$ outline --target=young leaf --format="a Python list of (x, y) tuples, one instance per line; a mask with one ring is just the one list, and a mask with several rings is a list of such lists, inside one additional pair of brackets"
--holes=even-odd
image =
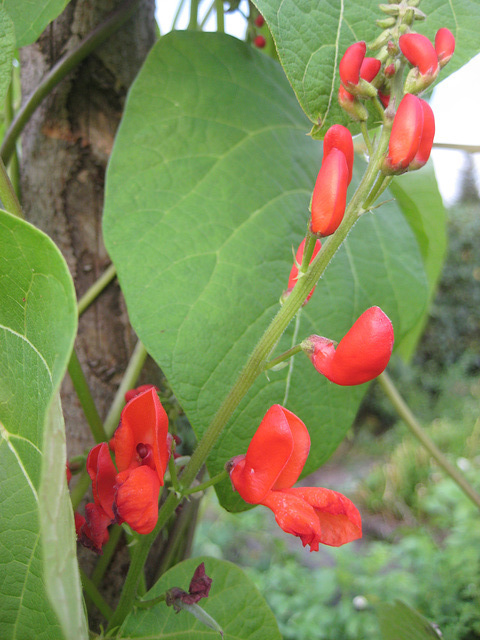
[(81, 590), (76, 560), (73, 516), (66, 488), (64, 429), (57, 394), (73, 344), (77, 321), (75, 293), (67, 267), (57, 248), (45, 235), (24, 221), (0, 211), (0, 380), (0, 565), (3, 578), (2, 597), (0, 601), (0, 636), (6, 640), (19, 637), (84, 639), (88, 636), (82, 604)]
[[(131, 91), (108, 170), (104, 220), (105, 243), (116, 266), (134, 328), (151, 355), (159, 362), (197, 434), (200, 438), (277, 309), (279, 297), (288, 284), (292, 251), (304, 237), (309, 217), (308, 207), (321, 159), (321, 144), (306, 136), (309, 126), (279, 65), (247, 45), (222, 34), (176, 32), (163, 37), (152, 50)], [(392, 320), (397, 341), (416, 323), (426, 302), (426, 279), (415, 239), (394, 201), (362, 217), (334, 259), (301, 316), (299, 338), (315, 333), (339, 340), (364, 310), (378, 304)], [(209, 459), (209, 473), (217, 474), (229, 458), (244, 452), (267, 408), (274, 403), (286, 404), (311, 430), (312, 448), (304, 473), (310, 472), (323, 463), (341, 442), (353, 419), (366, 388), (339, 388), (316, 374), (307, 358), (300, 353), (291, 367), (259, 377), (227, 426)], [(240, 505), (227, 481), (217, 489), (230, 510)], [(293, 326), (282, 337), (277, 354), (292, 346)], [(365, 166), (361, 160), (355, 168), (352, 186), (356, 185)]]
[(427, 620), (417, 611), (400, 600), (396, 600), (394, 604), (386, 603), (380, 603), (376, 608), (383, 640), (398, 640), (400, 637), (403, 640), (437, 640), (441, 637)]
[[(174, 586), (186, 590), (193, 573), (198, 564), (203, 561), (207, 575), (212, 578), (212, 584), (208, 598), (201, 600), (201, 606), (222, 628), (225, 638), (242, 638), (242, 640), (281, 640), (281, 636), (273, 614), (261, 594), (244, 572), (232, 563), (212, 558), (192, 558), (178, 564), (164, 574), (143, 599), (147, 600), (155, 598)], [(209, 628), (185, 610), (177, 613), (163, 601), (147, 609), (137, 608), (127, 617), (120, 630), (119, 637), (125, 640), (131, 639), (170, 638), (177, 640), (196, 640), (200, 637), (205, 640), (219, 640), (220, 636), (219, 632)]]
[(48, 24), (60, 14), (70, 0), (41, 0), (41, 2), (34, 0), (3, 0), (3, 5), (13, 22), (15, 27), (16, 43), (17, 48), (33, 43), (44, 30)]

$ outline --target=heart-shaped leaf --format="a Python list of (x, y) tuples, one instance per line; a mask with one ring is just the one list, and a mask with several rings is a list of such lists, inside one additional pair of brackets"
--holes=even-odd
[[(337, 98), (340, 82), (338, 72), (339, 62), (348, 46), (357, 41), (373, 42), (381, 33), (381, 29), (374, 22), (387, 16), (379, 10), (379, 0), (336, 2), (328, 0), (253, 0), (264, 16), (271, 30), (281, 63), (303, 109), (311, 121), (320, 127), (318, 134), (323, 137), (327, 128), (336, 122), (352, 128), (352, 122), (340, 107)], [(428, 36), (433, 42), (436, 31), (442, 27), (450, 28), (456, 39), (456, 51), (451, 61), (441, 72), (439, 79), (443, 79), (468, 61), (480, 50), (477, 26), (480, 20), (480, 5), (479, 1), (449, 0), (423, 0), (420, 8), (427, 16), (426, 21), (415, 21), (414, 30)]]
[[(292, 251), (300, 242), (307, 226), (309, 201), (321, 160), (321, 144), (304, 135), (309, 126), (279, 65), (247, 45), (222, 34), (179, 32), (164, 36), (152, 50), (131, 91), (108, 169), (104, 222), (105, 242), (115, 263), (133, 325), (144, 345), (162, 368), (196, 432), (200, 438), (278, 308), (278, 299), (286, 286), (293, 259)], [(375, 211), (362, 217), (333, 261), (301, 316), (297, 342), (314, 332), (339, 340), (367, 306), (380, 305), (393, 321), (397, 343), (415, 325), (425, 305), (428, 290), (416, 240), (394, 201)], [(316, 373), (306, 356), (296, 356), (292, 367), (260, 376), (239, 406), (208, 460), (211, 474), (220, 471), (228, 458), (244, 452), (265, 411), (274, 403), (280, 402), (296, 413), (311, 431), (312, 447), (305, 473), (321, 465), (338, 445), (351, 424), (366, 388), (336, 387)], [(223, 503), (231, 509), (243, 507), (226, 481), (218, 490)], [(277, 353), (292, 345), (294, 325), (282, 337)], [(357, 184), (365, 165), (359, 160), (354, 179)]]
[[(213, 579), (209, 596), (198, 603), (220, 626), (224, 632), (224, 640), (280, 640), (281, 636), (273, 614), (262, 596), (253, 583), (244, 572), (233, 564), (222, 560), (201, 557), (187, 560), (176, 565), (164, 574), (142, 600), (154, 599), (173, 587), (178, 587), (187, 592), (195, 568), (204, 561), (206, 575)], [(130, 639), (159, 640), (170, 638), (178, 640), (197, 640), (201, 637), (206, 640), (217, 640), (221, 637), (218, 632), (211, 630), (186, 611), (181, 611), (177, 614), (172, 607), (167, 607), (165, 602), (161, 602), (148, 609), (136, 609), (126, 619), (120, 631), (120, 637), (124, 640)]]
[(83, 608), (77, 561), (72, 511), (67, 492), (65, 466), (66, 458), (63, 422), (58, 399), (58, 389), (64, 374), (75, 336), (77, 321), (75, 292), (67, 267), (58, 250), (48, 237), (30, 225), (4, 212), (0, 213), (0, 371), (0, 563), (3, 580), (0, 607), (1, 639), (28, 637), (43, 639), (57, 638), (86, 639), (88, 635)]
[(17, 48), (33, 43), (45, 29), (49, 23), (54, 20), (63, 10), (70, 0), (3, 0), (2, 5), (7, 11), (15, 26), (16, 44)]

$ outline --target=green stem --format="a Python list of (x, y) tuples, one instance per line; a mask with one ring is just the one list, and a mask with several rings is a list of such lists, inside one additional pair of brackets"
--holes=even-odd
[(85, 376), (75, 350), (73, 350), (68, 365), (68, 372), (72, 381), (75, 391), (79, 400), (93, 436), (97, 444), (108, 440), (103, 425), (102, 421), (99, 415)]
[(446, 458), (440, 450), (424, 431), (406, 403), (399, 393), (393, 382), (387, 373), (383, 372), (378, 378), (379, 383), (397, 411), (410, 430), (427, 450), (437, 463), (452, 479), (474, 504), (480, 509), (480, 496), (467, 481), (464, 477)]
[(314, 251), (317, 238), (310, 230), (308, 227), (305, 239), (304, 250), (301, 264), (299, 268), (299, 276), (297, 277), (302, 277), (307, 271)]
[(165, 593), (158, 596), (158, 597), (146, 600), (136, 600), (135, 602), (135, 606), (142, 609), (146, 609), (150, 608), (155, 605), (165, 601), (166, 597)]
[(17, 139), (31, 116), (44, 99), (65, 76), (127, 21), (135, 11), (140, 0), (126, 0), (123, 4), (98, 26), (71, 51), (61, 58), (43, 79), (18, 112), (7, 132), (0, 148), (0, 155), (4, 162), (8, 162), (14, 150)]
[(376, 199), (384, 192), (394, 177), (389, 175), (380, 174), (377, 179), (377, 180), (363, 205), (364, 210), (368, 210)]
[(265, 370), (271, 369), (282, 362), (287, 360), (296, 354), (303, 350), (300, 344), (298, 344), (289, 349), (282, 354), (271, 360), (265, 364), (264, 369)]
[(176, 493), (181, 493), (181, 487), (178, 481), (177, 473), (176, 469), (175, 460), (172, 454), (169, 459), (168, 466), (171, 481), (173, 489)]
[(77, 510), (85, 494), (89, 488), (90, 484), (90, 477), (85, 468), (79, 475), (75, 487), (71, 490), (70, 495), (72, 506), (73, 511)]
[(85, 293), (78, 302), (78, 316), (82, 315), (85, 310), (89, 307), (100, 294), (116, 276), (116, 268), (112, 263), (106, 270)]
[(177, 6), (177, 10), (174, 17), (171, 30), (173, 31), (177, 28), (177, 24), (186, 0), (181, 0)]
[(203, 491), (212, 486), (222, 481), (228, 477), (228, 473), (225, 469), (218, 474), (214, 476), (208, 480), (200, 484), (195, 485), (190, 488), (182, 490), (182, 495), (185, 496), (190, 495), (197, 492)]
[(194, 31), (198, 30), (198, 8), (199, 0), (190, 0), (190, 17), (188, 26), (188, 30), (192, 30)]
[[(20, 197), (20, 170), (17, 149), (15, 148), (7, 168), (13, 188), (19, 199)], [(13, 103), (14, 99), (13, 95), (14, 91), (13, 89), (16, 72), (14, 69), (9, 87), (7, 93), (5, 107), (5, 127), (7, 130), (14, 118), (14, 107)]]
[(217, 31), (223, 33), (225, 30), (224, 9), (224, 5), (223, 0), (215, 0), (215, 6), (217, 18)]
[(124, 397), (126, 391), (133, 388), (148, 355), (142, 343), (138, 341), (119, 387), (104, 423), (104, 429), (108, 439), (112, 436), (119, 422), (121, 412), (125, 403)]
[(367, 123), (363, 120), (360, 124), (362, 136), (366, 145), (369, 157), (371, 156), (373, 152), (373, 148), (368, 131)]
[(0, 157), (0, 199), (5, 210), (22, 219), (24, 219), (23, 211), (13, 186), (11, 182), (2, 159)]
[(91, 579), (94, 585), (98, 586), (101, 582), (118, 544), (124, 530), (120, 525), (116, 524), (110, 528), (108, 541), (102, 548), (102, 554), (99, 559), (92, 574)]
[(216, 1), (218, 0), (213, 0), (209, 8), (205, 14), (200, 24), (200, 29), (202, 32), (206, 23), (210, 17), (215, 7)]
[[(310, 266), (305, 276), (300, 279), (254, 349), (244, 368), (205, 432), (180, 478), (182, 486), (189, 487), (198, 473), (232, 414), (257, 377), (263, 370), (268, 357), (285, 329), (301, 307), (308, 294), (316, 283), (356, 222), (363, 202), (372, 187), (388, 144), (389, 131), (385, 126), (363, 177), (345, 212), (344, 219), (334, 235), (325, 242)], [(139, 578), (148, 555), (148, 551), (156, 536), (172, 515), (181, 499), (171, 491), (159, 512), (157, 524), (153, 532), (141, 538), (137, 543), (117, 609), (110, 622), (109, 629), (119, 626), (128, 614), (134, 602)]]
[(101, 595), (98, 590), (96, 586), (90, 578), (86, 575), (82, 569), (80, 569), (81, 579), (83, 588), (86, 595), (98, 609), (105, 619), (109, 620), (113, 616), (113, 611), (111, 608)]

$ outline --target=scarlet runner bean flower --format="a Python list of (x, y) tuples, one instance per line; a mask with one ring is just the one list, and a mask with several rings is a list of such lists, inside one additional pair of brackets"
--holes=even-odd
[(373, 97), (377, 94), (377, 90), (370, 84), (377, 74), (381, 66), (381, 62), (377, 58), (365, 57), (361, 63), (359, 73), (359, 79), (356, 85), (348, 84), (348, 86), (352, 92), (349, 92), (342, 84), (339, 89), (338, 100), (341, 107), (355, 120), (366, 120), (368, 117), (368, 113), (365, 107), (360, 101), (356, 99), (355, 95), (359, 94), (365, 97)]
[(304, 467), (310, 448), (310, 437), (304, 423), (295, 415), (279, 405), (273, 405), (267, 412), (252, 439), (245, 455), (236, 456), (227, 465), (233, 486), (247, 503), (265, 505), (273, 511), (277, 523), (284, 531), (301, 538), (303, 546), (309, 545), (311, 551), (318, 551), (320, 544), (339, 546), (361, 537), (361, 519), (358, 511), (351, 501), (338, 492), (323, 488), (306, 487), (292, 488)]
[(91, 478), (94, 502), (86, 505), (84, 522), (78, 519), (77, 532), (80, 542), (100, 553), (101, 547), (108, 539), (108, 526), (114, 522), (126, 522), (135, 531), (142, 534), (150, 533), (155, 526), (158, 518), (158, 503), (160, 487), (164, 485), (164, 476), (170, 453), (170, 444), (168, 430), (168, 418), (159, 400), (154, 385), (146, 385), (147, 388), (134, 390), (133, 396), (122, 411), (120, 424), (110, 443), (115, 455), (115, 466), (111, 457), (108, 444), (104, 443), (97, 445), (91, 450), (87, 459), (87, 470)]
[(323, 143), (323, 155), (325, 159), (332, 149), (338, 149), (344, 153), (349, 172), (349, 183), (351, 182), (353, 169), (354, 155), (354, 149), (352, 136), (349, 130), (345, 127), (339, 124), (337, 124), (330, 127), (326, 132)]
[(314, 188), (311, 205), (311, 218), (310, 229), (312, 233), (322, 236), (328, 236), (334, 233), (342, 221), (345, 212), (347, 192), (349, 181), (349, 170), (345, 154), (334, 147), (323, 160)]
[(302, 348), (309, 357), (317, 371), (333, 383), (344, 386), (351, 386), (365, 383), (373, 379), (383, 372), (389, 361), (393, 349), (394, 335), (391, 321), (381, 309), (375, 306), (368, 309), (360, 316), (337, 346), (333, 340), (315, 335), (311, 336), (302, 342)]
[(455, 39), (451, 31), (446, 28), (442, 28), (437, 31), (435, 38), (435, 49), (438, 59), (439, 66), (442, 68), (446, 65), (453, 55), (455, 47)]
[[(284, 291), (281, 301), (283, 302), (291, 292), (296, 284), (299, 274), (299, 268), (302, 264), (305, 244), (305, 237), (298, 248), (290, 274), (286, 291)], [(310, 262), (310, 264), (321, 249), (321, 242), (317, 238)], [(304, 303), (305, 304), (309, 301), (315, 289), (313, 286)]]
[(425, 165), (429, 158), (432, 149), (435, 132), (435, 121), (433, 112), (430, 106), (425, 100), (419, 99), (423, 112), (423, 123), (421, 136), (418, 150), (413, 160), (409, 165), (409, 170), (415, 170), (420, 168)]
[(387, 155), (383, 164), (383, 170), (388, 173), (401, 173), (407, 170), (410, 164), (418, 152), (422, 136), (424, 115), (424, 111), (420, 99), (412, 94), (406, 94), (402, 99), (395, 115), (392, 127)]
[(439, 66), (437, 54), (431, 42), (427, 37), (417, 33), (408, 33), (400, 36), (399, 41), (399, 46), (402, 52), (407, 59), (415, 68), (411, 70), (407, 77), (405, 85), (405, 91), (411, 93), (417, 93), (425, 89), (434, 81), (438, 74), (439, 70)]

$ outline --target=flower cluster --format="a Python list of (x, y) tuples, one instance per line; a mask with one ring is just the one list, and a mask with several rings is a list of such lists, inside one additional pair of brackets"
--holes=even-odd
[[(94, 502), (85, 506), (85, 518), (76, 515), (76, 527), (78, 539), (86, 546), (100, 553), (103, 545), (108, 539), (108, 526), (114, 522), (121, 523), (125, 522), (135, 531), (142, 534), (150, 533), (155, 527), (158, 517), (158, 504), (160, 487), (164, 485), (164, 476), (170, 454), (170, 437), (168, 433), (168, 417), (159, 400), (155, 387), (147, 385), (127, 394), (128, 401), (122, 412), (120, 423), (110, 443), (101, 443), (92, 448), (87, 459), (87, 470), (91, 478)], [(113, 461), (110, 448), (114, 454)]]
[(274, 405), (268, 410), (250, 443), (245, 455), (236, 456), (227, 465), (233, 487), (247, 503), (264, 505), (273, 511), (277, 524), (286, 532), (300, 537), (303, 546), (309, 545), (311, 551), (318, 551), (320, 543), (332, 546), (339, 546), (361, 537), (361, 521), (359, 512), (350, 500), (338, 492), (324, 488), (306, 487), (293, 488), (305, 464), (310, 448), (310, 436), (303, 422), (291, 412), (279, 405)]

